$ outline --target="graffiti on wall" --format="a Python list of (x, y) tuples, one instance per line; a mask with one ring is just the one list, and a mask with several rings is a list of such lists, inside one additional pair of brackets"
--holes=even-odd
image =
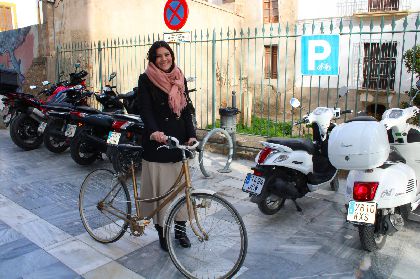
[(35, 37), (34, 33), (38, 30), (32, 26), (3, 32), (0, 32), (0, 68), (12, 69), (16, 70), (19, 74), (21, 85), (25, 79), (25, 74), (31, 66), (34, 59), (35, 47)]

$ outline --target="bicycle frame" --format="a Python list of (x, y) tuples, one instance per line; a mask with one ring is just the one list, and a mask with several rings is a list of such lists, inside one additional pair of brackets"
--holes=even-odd
[[(138, 195), (137, 180), (135, 175), (134, 162), (131, 163), (131, 172), (133, 185), (135, 206), (136, 210), (136, 215), (127, 217), (119, 210), (112, 207), (107, 208), (104, 204), (104, 202), (113, 191), (118, 184), (117, 183), (99, 204), (101, 209), (106, 211), (115, 216), (129, 222), (131, 227), (134, 228), (138, 227), (137, 223), (141, 215), (140, 206), (141, 202), (151, 203), (163, 200), (161, 204), (147, 216), (139, 221), (143, 221), (140, 226), (141, 227), (149, 224), (152, 217), (161, 210), (179, 194), (183, 190), (185, 190), (186, 203), (189, 220), (193, 231), (200, 241), (208, 240), (208, 235), (200, 224), (196, 209), (197, 209), (197, 205), (191, 199), (191, 192), (192, 188), (188, 162), (185, 154), (185, 150), (181, 149), (182, 153), (182, 167), (178, 176), (175, 182), (167, 192), (160, 196), (148, 199), (140, 199)], [(123, 176), (119, 176), (118, 179), (121, 183), (124, 183)], [(198, 230), (193, 225), (192, 219), (195, 219)], [(181, 183), (182, 179), (185, 175), (185, 182)], [(116, 213), (111, 211), (110, 208), (118, 212)]]

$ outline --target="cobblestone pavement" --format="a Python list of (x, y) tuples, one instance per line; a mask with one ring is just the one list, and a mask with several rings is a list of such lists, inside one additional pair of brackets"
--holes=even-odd
[[(157, 233), (150, 227), (142, 237), (136, 238), (126, 235), (116, 243), (105, 245), (96, 242), (89, 237), (82, 226), (78, 210), (78, 195), (81, 183), (88, 173), (98, 168), (112, 168), (106, 159), (87, 167), (79, 166), (72, 161), (68, 151), (62, 154), (54, 154), (43, 148), (27, 152), (21, 150), (12, 143), (7, 130), (0, 130), (0, 278), (182, 278), (181, 274), (175, 268), (168, 255), (159, 248)], [(368, 253), (361, 250), (358, 234), (354, 227), (345, 223), (341, 189), (337, 193), (322, 189), (298, 201), (304, 212), (298, 213), (292, 203), (287, 203), (284, 209), (272, 216), (264, 216), (241, 189), (243, 179), (253, 162), (247, 161), (235, 161), (232, 165), (233, 173), (223, 174), (213, 171), (223, 165), (223, 160), (217, 155), (211, 155), (212, 178), (204, 179), (199, 171), (195, 172), (193, 178), (195, 187), (214, 190), (230, 201), (241, 214), (248, 232), (249, 244), (247, 258), (236, 278), (312, 278), (316, 277), (337, 278), (420, 278), (420, 223), (411, 220), (402, 231), (389, 238), (384, 248), (379, 253)]]

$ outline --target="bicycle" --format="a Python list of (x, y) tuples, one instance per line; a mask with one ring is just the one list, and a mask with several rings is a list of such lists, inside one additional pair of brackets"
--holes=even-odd
[[(160, 147), (181, 149), (182, 155), (182, 167), (178, 177), (170, 189), (163, 195), (149, 199), (140, 199), (138, 195), (138, 188), (135, 174), (134, 161), (141, 153), (142, 147), (125, 144), (118, 144), (117, 148), (134, 151), (131, 160), (131, 177), (133, 184), (134, 207), (136, 211), (132, 216), (131, 209), (132, 203), (125, 179), (122, 175), (115, 175), (111, 170), (97, 170), (89, 174), (82, 184), (79, 196), (79, 210), (84, 227), (92, 238), (101, 243), (109, 243), (117, 241), (127, 231), (134, 236), (141, 236), (151, 221), (152, 216), (172, 201), (167, 211), (164, 231), (170, 258), (179, 271), (188, 278), (230, 278), (238, 272), (244, 261), (247, 250), (247, 232), (241, 217), (232, 205), (212, 191), (192, 188), (186, 151), (192, 152), (198, 146), (198, 142), (192, 146), (180, 145), (176, 138), (168, 137), (168, 144)], [(187, 220), (182, 232), (186, 233), (191, 242), (191, 248), (182, 248), (175, 237), (175, 230), (179, 230), (175, 225), (175, 219), (180, 220)], [(163, 200), (162, 204), (147, 216), (142, 217), (139, 206), (141, 202), (154, 202)], [(99, 171), (100, 177), (94, 177)], [(184, 190), (184, 195), (177, 195)], [(109, 178), (111, 183), (106, 183)]]

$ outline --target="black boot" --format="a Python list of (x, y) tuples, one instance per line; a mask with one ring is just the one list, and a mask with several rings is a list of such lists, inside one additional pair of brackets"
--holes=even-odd
[(156, 224), (155, 227), (156, 231), (157, 230), (159, 238), (159, 242), (162, 250), (166, 251), (167, 252), (168, 252), (168, 248), (167, 245), (166, 240), (163, 235), (163, 227), (159, 226), (161, 225)]
[(187, 237), (186, 230), (186, 221), (175, 221), (175, 239), (178, 239), (179, 243), (183, 248), (187, 248), (191, 247), (191, 244), (189, 238)]

